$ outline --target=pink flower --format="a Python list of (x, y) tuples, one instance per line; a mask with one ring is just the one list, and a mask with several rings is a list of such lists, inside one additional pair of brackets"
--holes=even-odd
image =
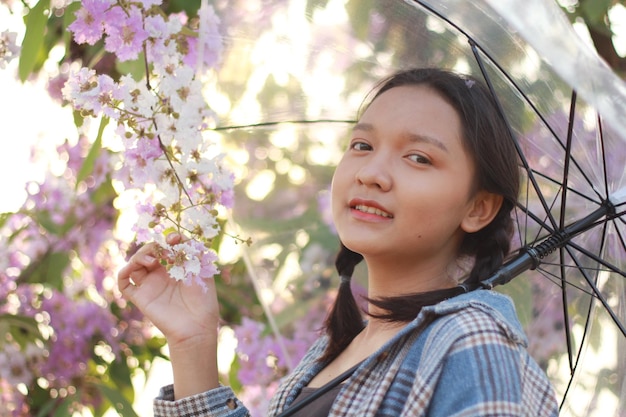
[(81, 8), (76, 13), (76, 19), (68, 28), (74, 35), (75, 42), (79, 44), (86, 43), (93, 45), (102, 37), (104, 26), (107, 16), (107, 12), (114, 3), (110, 0), (83, 0)]
[(48, 93), (52, 99), (61, 103), (63, 102), (63, 98), (62, 89), (65, 84), (68, 80), (68, 73), (61, 73), (56, 76), (51, 78), (48, 80), (47, 89)]
[[(221, 56), (222, 50), (222, 39), (219, 33), (219, 25), (220, 21), (212, 6), (199, 9), (199, 14), (200, 24), (198, 37), (187, 37), (188, 48), (188, 52), (183, 61), (187, 65), (196, 69), (199, 65), (205, 65), (209, 68), (216, 66)], [(200, 52), (202, 55), (202, 63), (198, 62)]]
[(105, 39), (105, 50), (116, 54), (120, 61), (124, 61), (136, 59), (143, 48), (143, 44), (148, 37), (148, 33), (143, 27), (143, 20), (141, 12), (138, 8), (132, 7), (130, 11), (126, 12), (120, 8), (115, 8), (109, 11), (105, 27), (105, 31), (107, 35)]
[(213, 278), (218, 272), (215, 262), (217, 261), (217, 255), (212, 251), (206, 248), (203, 243), (195, 240), (190, 240), (185, 242), (177, 244), (169, 248), (173, 264), (169, 271), (171, 277), (188, 285), (193, 282), (199, 285), (206, 291), (207, 289), (205, 280)]

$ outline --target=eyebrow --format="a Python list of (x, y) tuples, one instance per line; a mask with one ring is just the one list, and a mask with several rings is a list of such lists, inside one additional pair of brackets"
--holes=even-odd
[[(446, 152), (450, 152), (449, 151), (445, 144), (441, 141), (433, 137), (427, 135), (423, 135), (407, 132), (403, 134), (412, 142), (423, 143), (431, 144), (441, 149)], [(363, 123), (359, 122), (353, 127), (353, 131), (360, 130), (367, 132), (374, 132), (376, 129), (372, 124), (368, 123)]]

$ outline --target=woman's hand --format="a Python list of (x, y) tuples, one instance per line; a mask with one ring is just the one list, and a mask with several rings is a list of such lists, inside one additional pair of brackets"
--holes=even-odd
[[(118, 287), (124, 297), (138, 307), (142, 312), (165, 336), (171, 349), (176, 347), (208, 338), (216, 338), (219, 318), (219, 310), (215, 287), (212, 279), (207, 280), (208, 292), (194, 282), (190, 285), (171, 278), (159, 259), (159, 246), (155, 243), (148, 243), (138, 250), (131, 258), (126, 266), (118, 272)], [(181, 236), (177, 234), (170, 234), (167, 238), (168, 243), (177, 245), (181, 240)]]
[[(206, 280), (207, 290), (195, 283), (189, 285), (171, 278), (159, 259), (159, 246), (154, 242), (145, 245), (131, 257), (130, 261), (118, 274), (118, 286), (123, 296), (137, 306), (143, 313), (164, 334), (168, 343), (173, 372), (175, 398), (180, 399), (219, 387), (217, 363), (217, 335), (219, 316), (219, 311), (215, 287), (213, 280)], [(178, 244), (181, 240), (180, 235), (174, 234), (167, 237), (168, 244)]]

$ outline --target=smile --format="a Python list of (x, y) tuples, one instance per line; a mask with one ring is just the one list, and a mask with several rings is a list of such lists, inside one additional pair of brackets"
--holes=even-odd
[(362, 212), (366, 213), (373, 214), (387, 218), (392, 218), (394, 217), (390, 214), (384, 211), (374, 207), (370, 207), (365, 205), (357, 205), (353, 207), (355, 209)]

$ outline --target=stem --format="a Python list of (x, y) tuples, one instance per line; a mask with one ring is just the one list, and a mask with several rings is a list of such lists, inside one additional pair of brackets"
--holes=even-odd
[[(272, 332), (275, 336), (280, 349), (285, 359), (286, 364), (290, 371), (292, 370), (294, 365), (285, 344), (282, 336), (280, 332), (276, 321), (274, 315), (262, 295), (260, 284), (259, 285), (260, 280), (255, 272), (255, 269), (249, 254), (245, 247), (242, 250), (242, 258), (249, 274), (255, 291), (272, 330)], [(230, 215), (228, 221), (232, 224), (236, 224)]]

